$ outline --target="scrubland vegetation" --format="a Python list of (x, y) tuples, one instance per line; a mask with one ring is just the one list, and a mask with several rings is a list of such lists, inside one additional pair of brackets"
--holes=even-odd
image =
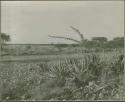
[(72, 55), (61, 56), (63, 55), (54, 55), (55, 57), (53, 61), (52, 56), (50, 61), (42, 62), (22, 63), (18, 62), (13, 62), (7, 63), (9, 62), (0, 63), (1, 76), (2, 82), (2, 99), (5, 100), (122, 100), (123, 98), (123, 82), (122, 80), (123, 76), (124, 62), (124, 58), (123, 51), (119, 52), (115, 52), (91, 53), (80, 53), (70, 56)]

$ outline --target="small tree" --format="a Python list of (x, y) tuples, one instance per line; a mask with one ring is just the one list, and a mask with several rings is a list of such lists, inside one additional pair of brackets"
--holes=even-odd
[(3, 43), (5, 43), (11, 40), (10, 37), (11, 36), (4, 33), (1, 33), (1, 39)]
[(9, 42), (11, 39), (10, 40), (10, 35), (8, 35), (4, 33), (0, 33), (0, 56), (2, 56), (3, 45), (7, 43), (5, 42)]
[(98, 43), (103, 43), (107, 42), (107, 38), (105, 37), (93, 37), (92, 40), (95, 41), (100, 42)]
[(97, 43), (98, 47), (103, 47), (104, 45), (104, 43), (105, 45), (108, 40), (106, 37), (93, 37), (92, 40), (93, 41), (96, 43)]

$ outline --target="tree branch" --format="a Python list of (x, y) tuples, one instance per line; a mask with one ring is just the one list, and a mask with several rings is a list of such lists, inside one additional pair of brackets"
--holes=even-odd
[(78, 33), (82, 41), (84, 40), (84, 38), (83, 34), (80, 33), (80, 31), (72, 26), (69, 27), (74, 30), (74, 31)]
[(49, 35), (49, 37), (56, 38), (64, 39), (73, 41), (78, 43), (82, 43), (81, 42), (72, 38), (63, 37), (57, 36), (53, 36)]

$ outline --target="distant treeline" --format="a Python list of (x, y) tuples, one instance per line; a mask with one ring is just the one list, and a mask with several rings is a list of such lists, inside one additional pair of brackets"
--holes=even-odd
[(73, 47), (82, 46), (88, 48), (123, 48), (124, 46), (124, 37), (117, 37), (112, 40), (107, 41), (109, 40), (105, 37), (93, 37), (91, 40), (85, 39), (84, 43), (81, 45), (77, 44), (51, 44), (56, 46), (59, 47), (68, 47), (70, 45), (71, 46), (72, 45)]
[(88, 48), (123, 48), (124, 46), (124, 37), (117, 37), (111, 40), (109, 40), (105, 37), (93, 37), (91, 40), (85, 39), (82, 45), (76, 43), (68, 44), (60, 43), (62, 44), (53, 44), (55, 43), (47, 44), (5, 44), (8, 45), (18, 45), (16, 46), (20, 45), (18, 46), (25, 45), (30, 45), (28, 46), (33, 45), (37, 46), (35, 45), (40, 46), (49, 46), (64, 47), (72, 46), (75, 47), (80, 46)]

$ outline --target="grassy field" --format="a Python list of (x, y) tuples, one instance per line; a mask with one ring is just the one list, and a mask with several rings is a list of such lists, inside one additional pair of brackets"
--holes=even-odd
[(36, 56), (43, 55), (56, 55), (65, 54), (63, 55), (68, 54), (84, 53), (99, 52), (104, 52), (102, 51), (110, 52), (115, 50), (122, 51), (123, 51), (123, 48), (119, 49), (121, 48), (116, 49), (112, 48), (101, 49), (99, 48), (91, 48), (87, 49), (83, 47), (79, 46), (65, 45), (66, 46), (56, 45), (48, 45), (44, 44), (46, 45), (41, 44), (37, 45), (33, 44), (35, 45), (26, 44), (28, 45), (19, 44), (21, 45), (17, 44), (12, 44), (8, 45), (4, 45), (3, 48), (3, 53), (2, 51), (3, 56), (23, 56), (23, 57), (28, 55), (32, 56), (30, 55), (38, 55)]
[(74, 53), (62, 53), (55, 55), (56, 54), (44, 55), (9, 55), (3, 56), (0, 65), (2, 88), (1, 95), (2, 93), (2, 99), (5, 100), (122, 100), (123, 98), (122, 90), (123, 86), (122, 80), (123, 76), (124, 62), (123, 64), (124, 57), (123, 50), (119, 51), (114, 51), (96, 52), (82, 53), (84, 52)]

